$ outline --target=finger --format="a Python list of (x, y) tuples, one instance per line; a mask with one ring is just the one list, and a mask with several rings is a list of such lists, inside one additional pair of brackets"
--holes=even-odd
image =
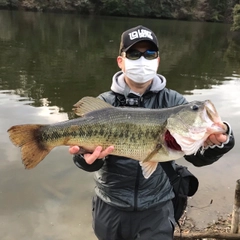
[(225, 143), (227, 139), (227, 136), (223, 134), (216, 134), (212, 136), (211, 137), (211, 142), (212, 140), (213, 144), (217, 145), (221, 145), (224, 141)]
[(71, 154), (75, 154), (79, 152), (80, 151), (80, 147), (78, 146), (71, 146), (69, 149), (69, 153)]
[(221, 145), (222, 143), (227, 141), (227, 135), (223, 134), (213, 134), (211, 135), (210, 135), (206, 142), (208, 145)]
[(114, 146), (111, 146), (107, 148), (100, 153), (99, 158), (103, 158), (112, 153), (114, 149)]
[(210, 135), (209, 136), (204, 143), (204, 145), (205, 147), (214, 145), (215, 143), (216, 145), (216, 138), (214, 134)]
[(210, 138), (208, 138), (212, 145), (219, 145), (220, 143), (217, 139), (215, 134), (213, 134), (208, 137)]
[(219, 134), (215, 136), (217, 141), (221, 143), (219, 144), (221, 144), (227, 141), (228, 137), (226, 134)]
[(103, 147), (99, 146), (97, 147), (96, 148), (92, 154), (84, 154), (85, 161), (89, 164), (91, 164), (97, 159), (101, 157), (99, 157), (102, 150), (102, 148)]
[(214, 144), (210, 141), (212, 140), (207, 139), (204, 143), (204, 147), (211, 146)]

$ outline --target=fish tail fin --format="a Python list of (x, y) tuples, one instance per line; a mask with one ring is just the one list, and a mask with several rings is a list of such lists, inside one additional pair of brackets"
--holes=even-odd
[(12, 126), (9, 130), (8, 128), (9, 137), (13, 144), (21, 148), (21, 153), (22, 161), (25, 166), (26, 169), (30, 169), (35, 167), (38, 163), (42, 161), (51, 150), (52, 148), (43, 143), (38, 141), (37, 138), (39, 136), (39, 132), (40, 128), (44, 125), (39, 125), (28, 124), (24, 125), (20, 125)]

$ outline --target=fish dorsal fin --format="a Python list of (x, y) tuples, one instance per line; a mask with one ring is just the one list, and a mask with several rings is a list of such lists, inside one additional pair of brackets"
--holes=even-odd
[(148, 179), (153, 173), (156, 169), (158, 164), (158, 162), (154, 162), (148, 161), (150, 162), (139, 162), (140, 165), (142, 169), (142, 173), (145, 179)]
[(113, 106), (98, 98), (90, 97), (84, 97), (75, 104), (72, 106), (74, 107), (73, 110), (75, 114), (79, 116), (83, 116), (88, 113), (94, 111), (106, 108), (112, 108)]

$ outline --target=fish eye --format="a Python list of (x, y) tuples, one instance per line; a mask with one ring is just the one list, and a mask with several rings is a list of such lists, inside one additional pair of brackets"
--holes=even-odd
[(192, 110), (197, 111), (199, 108), (199, 106), (195, 104), (192, 106), (191, 107)]

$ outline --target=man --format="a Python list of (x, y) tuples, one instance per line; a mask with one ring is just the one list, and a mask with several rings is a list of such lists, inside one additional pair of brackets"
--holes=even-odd
[[(77, 145), (69, 148), (69, 153), (74, 154), (73, 158), (76, 165), (83, 170), (91, 172), (95, 171), (95, 176), (96, 186), (95, 191), (96, 195), (93, 199), (93, 228), (96, 235), (99, 240), (172, 240), (175, 222), (174, 217), (174, 211), (171, 199), (175, 196), (174, 195), (169, 179), (159, 163), (156, 171), (155, 171), (148, 180), (144, 178), (138, 161), (118, 156), (110, 155), (115, 146), (111, 146), (104, 150), (99, 145), (94, 152), (82, 155), (78, 154), (80, 149)], [(181, 95), (175, 91), (165, 88), (166, 84), (166, 79), (161, 75), (157, 74), (157, 70), (160, 62), (158, 40), (154, 33), (148, 28), (141, 26), (137, 26), (126, 31), (122, 34), (119, 53), (117, 60), (118, 65), (121, 70), (114, 75), (112, 81), (111, 91), (103, 93), (98, 97), (115, 106), (127, 106), (151, 108), (153, 109), (171, 107), (178, 105), (187, 103), (186, 99)], [(226, 130), (226, 134), (218, 134), (209, 136), (204, 145), (204, 151), (200, 149), (196, 155), (188, 156), (184, 158), (196, 166), (202, 166), (211, 164), (217, 160), (234, 146), (234, 140), (230, 126), (226, 123), (220, 123)]]

